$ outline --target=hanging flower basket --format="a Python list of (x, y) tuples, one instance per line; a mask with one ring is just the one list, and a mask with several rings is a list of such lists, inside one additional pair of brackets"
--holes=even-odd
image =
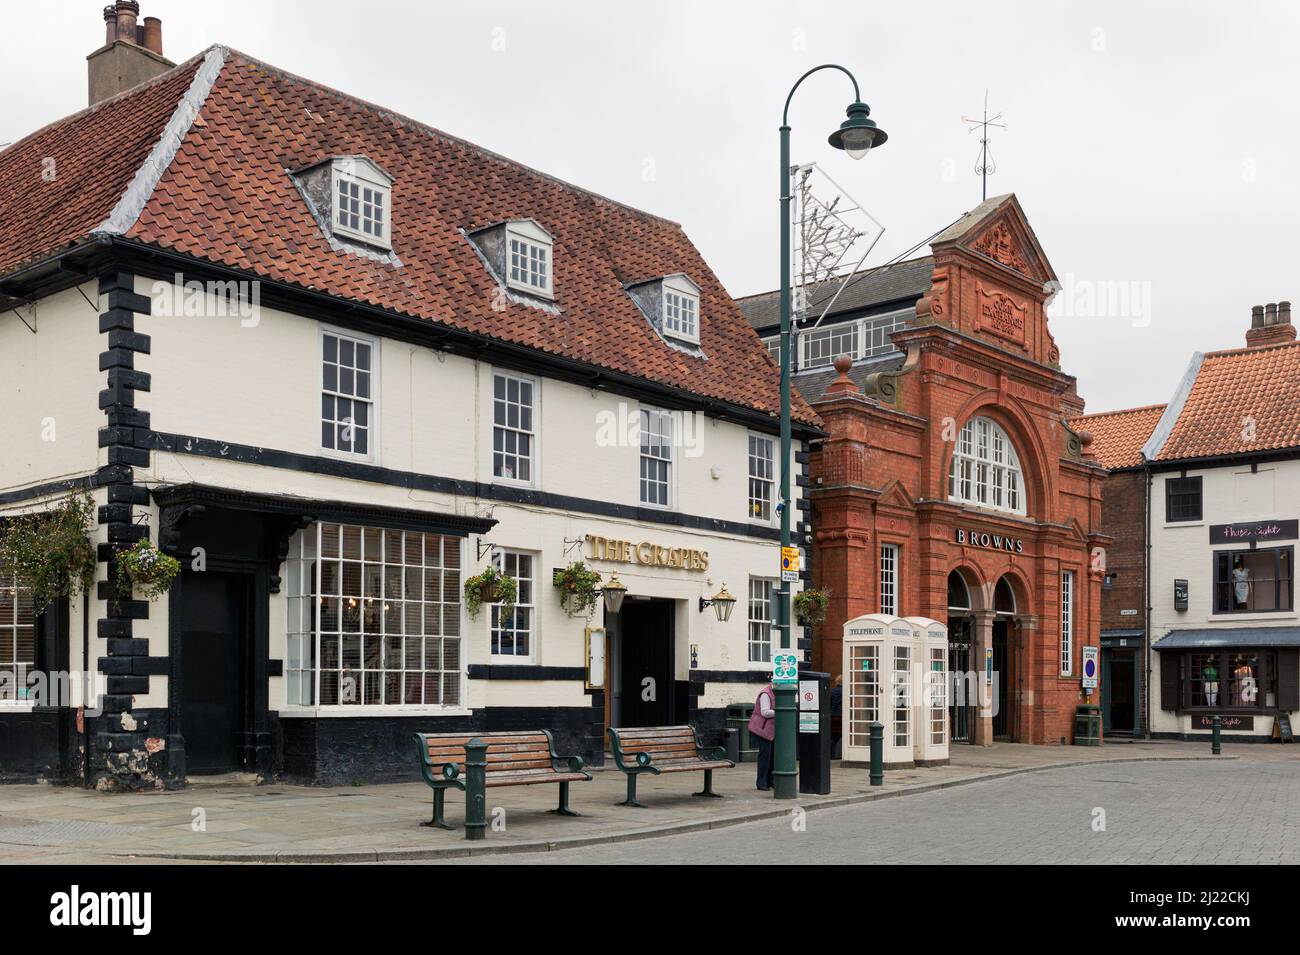
[(95, 508), (88, 493), (79, 492), (65, 499), (49, 510), (16, 516), (0, 524), (0, 562), (7, 572), (13, 573), (32, 594), (35, 612), (40, 613), (58, 599), (77, 596), (93, 586), (97, 563), (96, 552), (89, 538)]
[(564, 568), (554, 571), (553, 584), (559, 593), (563, 609), (571, 616), (585, 616), (589, 618), (594, 614), (600, 595), (598, 589), (602, 579), (600, 573), (587, 567), (583, 561), (576, 561)]
[(167, 592), (182, 567), (177, 559), (163, 553), (145, 539), (136, 543), (132, 548), (120, 551), (117, 555), (118, 576), (117, 581), (119, 594), (125, 599), (130, 599), (134, 594), (145, 600), (154, 600)]
[(517, 585), (514, 578), (504, 575), (495, 567), (490, 565), (481, 573), (466, 579), (463, 589), (466, 609), (471, 618), (476, 618), (483, 604), (498, 604), (507, 611), (513, 608), (517, 599)]
[(810, 627), (817, 626), (825, 621), (827, 614), (829, 602), (829, 594), (823, 591), (812, 589), (806, 589), (794, 595), (793, 600), (793, 605), (797, 620), (800, 626)]

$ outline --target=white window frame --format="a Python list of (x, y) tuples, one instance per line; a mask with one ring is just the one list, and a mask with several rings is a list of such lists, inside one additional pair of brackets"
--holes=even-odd
[[(773, 647), (773, 631), (772, 608), (773, 596), (781, 584), (774, 578), (768, 578), (751, 576), (748, 581), (747, 596), (747, 626), (746, 641), (747, 649), (746, 658), (751, 667), (770, 667)], [(755, 648), (761, 646), (766, 650), (766, 658), (755, 659)], [(754, 636), (756, 626), (761, 637), (756, 640)], [(759, 592), (756, 597), (756, 586)]]
[[(6, 605), (6, 622), (0, 624), (0, 644), (6, 647), (5, 662), (0, 663), (0, 668), (11, 670), (12, 681), (0, 687), (0, 712), (30, 711), (37, 701), (28, 682), (37, 669), (40, 633), (31, 590), (22, 584), (13, 572), (0, 564), (0, 603)], [(19, 631), (30, 631), (32, 660), (18, 660)], [(29, 620), (27, 624), (19, 622), (25, 604)], [(29, 695), (19, 696), (21, 692)]]
[[(539, 487), (538, 467), (539, 463), (540, 381), (535, 378), (500, 369), (494, 369), (491, 380), (490, 406), (491, 410), (491, 431), (489, 472), (494, 483), (508, 484), (527, 487)], [(509, 405), (508, 392), (509, 382), (513, 380), (521, 385), (526, 384), (531, 388), (531, 429), (507, 425), (498, 425), (496, 419), (497, 402), (496, 385), (498, 378), (506, 381), (507, 395), (506, 401)], [(529, 439), (530, 453), (527, 458), (529, 469), (528, 480), (496, 474), (496, 437), (498, 430), (526, 435)]]
[[(541, 565), (541, 554), (533, 551), (502, 548), (492, 554), (492, 564), (499, 571), (515, 579), (518, 590), (518, 598), (510, 613), (512, 626), (507, 629), (517, 637), (521, 633), (526, 635), (528, 650), (527, 654), (498, 652), (497, 647), (504, 611), (500, 604), (491, 605), (488, 623), (489, 653), (494, 660), (513, 663), (532, 663), (537, 657), (538, 623), (537, 599), (539, 582), (538, 576)], [(515, 559), (517, 572), (519, 558), (528, 559), (531, 574), (526, 579), (503, 570), (508, 557)], [(522, 628), (518, 626), (520, 609), (527, 611), (528, 626)]]
[(958, 432), (951, 458), (948, 479), (948, 500), (996, 511), (1020, 515), (1026, 515), (1026, 492), (1023, 468), (1011, 437), (996, 421), (988, 417), (976, 416), (969, 419)]
[[(775, 521), (778, 513), (776, 508), (777, 440), (773, 436), (755, 432), (747, 432), (748, 518), (750, 522), (765, 525), (772, 525)], [(755, 455), (755, 442), (766, 445), (770, 452), (766, 460), (768, 475), (755, 474), (755, 463), (763, 463), (764, 459)], [(759, 488), (766, 487), (766, 517), (754, 505), (764, 503), (764, 498), (755, 496), (756, 484)]]
[(761, 339), (774, 363), (779, 367), (780, 363), (780, 335), (766, 337)]
[(698, 345), (700, 341), (701, 318), (700, 309), (700, 288), (684, 274), (677, 274), (663, 278), (661, 292), (662, 302), (661, 327), (666, 337)]
[[(508, 287), (528, 294), (553, 299), (554, 277), (554, 246), (553, 237), (532, 219), (507, 222), (504, 233), (504, 279)], [(543, 253), (545, 275), (543, 284), (536, 284), (532, 279), (533, 270), (532, 263), (540, 258), (535, 253)], [(516, 278), (513, 259), (516, 254), (522, 255), (528, 267), (524, 278)]]
[(879, 596), (880, 614), (898, 615), (899, 599), (899, 564), (900, 548), (898, 544), (886, 543), (880, 545), (879, 558)]
[[(837, 357), (845, 353), (855, 362), (901, 352), (888, 337), (894, 332), (914, 323), (914, 313), (909, 310), (900, 310), (843, 322), (828, 321), (817, 327), (804, 329), (798, 334), (797, 367), (798, 371), (809, 371), (831, 367)], [(852, 335), (852, 347), (812, 361), (809, 354), (814, 335), (819, 333), (832, 340), (836, 333)], [(779, 336), (775, 341), (778, 349), (773, 358), (779, 363)]]
[[(332, 232), (347, 239), (391, 250), (392, 218), (392, 180), (379, 170), (377, 166), (362, 157), (346, 157), (334, 160), (331, 169), (330, 227)], [(356, 187), (358, 194), (358, 204), (363, 214), (357, 228), (339, 221), (342, 210), (340, 198), (340, 185), (345, 183)], [(365, 194), (367, 189), (376, 197), (380, 212), (378, 220), (383, 235), (366, 232), (363, 225), (366, 205)]]
[[(642, 406), (638, 413), (638, 500), (640, 506), (668, 510), (674, 509), (676, 501), (675, 487), (676, 471), (676, 463), (677, 420), (673, 412), (663, 409), (650, 406)], [(640, 438), (647, 415), (667, 422), (666, 456), (645, 453), (645, 445)], [(666, 502), (650, 501), (645, 500), (645, 465), (647, 461), (662, 462), (666, 464)]]
[[(318, 412), (316, 417), (317, 441), (323, 455), (343, 460), (373, 463), (378, 461), (380, 360), (380, 340), (331, 326), (320, 325), (318, 334), (317, 357), (318, 376), (317, 401)], [(333, 392), (325, 387), (325, 340), (327, 336), (368, 346), (370, 350), (371, 366), (369, 371), (370, 395), (368, 399), (348, 396), (339, 391), (337, 382)], [(337, 415), (337, 399), (366, 402), (368, 406), (368, 433), (367, 450), (364, 454), (356, 451), (328, 447), (324, 444), (322, 427), (326, 421), (323, 408), (323, 398), (328, 395), (335, 398)], [(334, 417), (334, 424), (338, 425), (339, 419)]]
[[(379, 598), (364, 598), (365, 568), (372, 563), (368, 558), (367, 533), (380, 532), (380, 552), (386, 555), (388, 543), (385, 535), (410, 533), (424, 538), (422, 533), (324, 521), (311, 524), (293, 536), (286, 565), (286, 642), (296, 638), (310, 641), (305, 647), (310, 653), (294, 661), (291, 647), (287, 642), (282, 702), (278, 713), (283, 717), (373, 716), (420, 713), (447, 715), (469, 715), (468, 684), (469, 643), (461, 589), (467, 539), (433, 533), (427, 536), (459, 541), (454, 564), (447, 563), (445, 542), (439, 566), (442, 600), (426, 601), (426, 583), (422, 578), (419, 603), (421, 610), (421, 634), (402, 635), (456, 641), (459, 664), (456, 670), (426, 670), (425, 648), (421, 645), (421, 667), (406, 669), (408, 647), (403, 643), (401, 672), (455, 674), (457, 703), (321, 703), (321, 672), (343, 667), (323, 668), (323, 640), (336, 634), (322, 628), (324, 613), (317, 609), (315, 629), (306, 624), (312, 616), (308, 604), (315, 602), (318, 606), (331, 595), (322, 596), (323, 563), (327, 560), (362, 565), (363, 599), (391, 600), (386, 591), (388, 568), (399, 568), (405, 604), (406, 570), (417, 568), (409, 563), (404, 539), (402, 564), (389, 563), (386, 556), (378, 561), (383, 579)], [(322, 527), (360, 527), (362, 544), (362, 559), (343, 558), (344, 546), (340, 541), (338, 557), (322, 557)], [(426, 634), (422, 619), (426, 606), (439, 606), (440, 631), (453, 619), (455, 633)], [(291, 671), (309, 676), (311, 703), (291, 699)], [(379, 633), (367, 631), (360, 634), (364, 640), (373, 638), (381, 640), (381, 654), (387, 652), (386, 640), (399, 635), (388, 633), (386, 622)], [(338, 587), (341, 601), (347, 572), (344, 568)], [(365, 673), (365, 646), (363, 641), (361, 673)], [(444, 606), (449, 603), (455, 606), (449, 619)], [(422, 573), (435, 566), (422, 563), (418, 566)], [(378, 672), (387, 673), (397, 669), (385, 667)], [(403, 620), (407, 620), (407, 608), (403, 606)], [(340, 626), (340, 656), (343, 651)]]
[(1074, 673), (1074, 587), (1075, 575), (1073, 571), (1063, 571), (1061, 575), (1060, 643), (1060, 676), (1071, 677)]

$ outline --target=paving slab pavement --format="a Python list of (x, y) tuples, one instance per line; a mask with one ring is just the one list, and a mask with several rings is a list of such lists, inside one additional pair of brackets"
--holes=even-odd
[[(641, 779), (638, 794), (646, 809), (617, 806), (625, 794), (625, 777), (615, 769), (595, 770), (592, 782), (573, 785), (571, 801), (580, 818), (562, 818), (552, 814), (558, 790), (555, 785), (488, 789), (489, 829), (485, 841), (468, 843), (462, 830), (447, 832), (418, 825), (431, 816), (431, 791), (421, 782), (327, 788), (281, 784), (199, 783), (177, 792), (111, 794), (42, 784), (0, 786), (0, 861), (25, 863), (159, 861), (264, 862), (384, 862), (515, 852), (533, 852), (684, 833), (787, 815), (796, 807), (808, 811), (906, 795), (1068, 765), (1155, 760), (1218, 759), (1278, 760), (1300, 758), (1300, 749), (1273, 745), (1225, 746), (1224, 756), (1211, 757), (1208, 745), (1176, 742), (1111, 743), (1098, 747), (1037, 747), (1003, 743), (987, 748), (954, 746), (951, 765), (887, 772), (884, 787), (870, 788), (865, 768), (832, 767), (832, 794), (779, 802), (755, 789), (753, 763), (715, 773), (715, 788), (726, 799), (695, 799), (703, 774), (693, 773)], [(447, 821), (458, 826), (463, 823), (463, 796), (453, 791), (447, 798)]]

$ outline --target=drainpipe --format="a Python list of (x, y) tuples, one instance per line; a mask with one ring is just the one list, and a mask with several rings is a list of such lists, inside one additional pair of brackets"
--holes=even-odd
[(88, 725), (86, 721), (86, 712), (87, 692), (89, 688), (89, 624), (90, 602), (88, 590), (83, 590), (83, 624), (82, 642), (83, 662), (82, 675), (83, 682), (82, 703), (81, 736), (83, 788), (90, 789), (89, 764)]
[(1143, 470), (1145, 478), (1144, 509), (1144, 555), (1143, 600), (1145, 619), (1143, 642), (1145, 673), (1144, 680), (1145, 738), (1153, 738), (1152, 707), (1152, 679), (1151, 640), (1152, 604), (1150, 595), (1151, 565), (1152, 548), (1151, 541), (1151, 491), (1153, 478), (1149, 463), (1144, 461)]

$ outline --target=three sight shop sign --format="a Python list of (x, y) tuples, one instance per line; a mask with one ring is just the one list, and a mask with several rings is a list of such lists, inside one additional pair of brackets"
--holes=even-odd
[(1023, 540), (992, 532), (984, 531), (972, 528), (955, 528), (955, 540), (958, 545), (970, 546), (1019, 554), (1023, 553), (1024, 549)]

